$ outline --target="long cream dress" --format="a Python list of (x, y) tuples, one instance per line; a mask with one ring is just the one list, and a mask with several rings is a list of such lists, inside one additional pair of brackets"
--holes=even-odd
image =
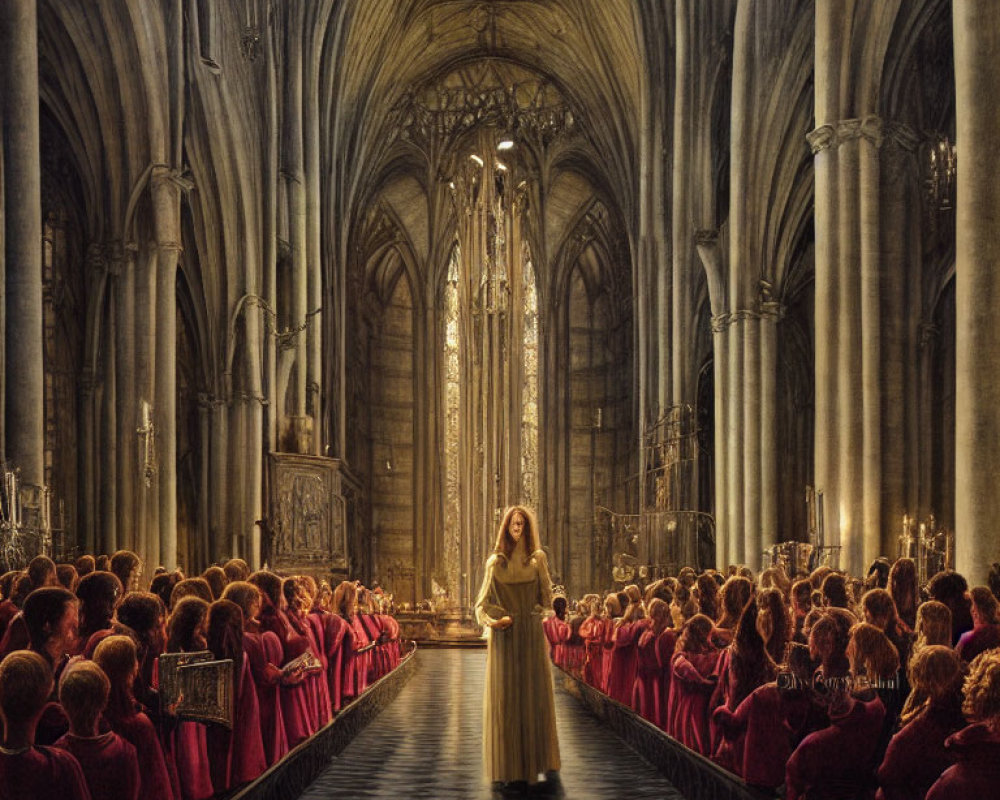
[(544, 552), (539, 549), (524, 565), (524, 541), (522, 537), (509, 560), (495, 554), (488, 560), (483, 585), (476, 604), (477, 619), (484, 626), (509, 614), (514, 623), (504, 631), (487, 627), (488, 644), (484, 702), (483, 739), (484, 764), (489, 781), (536, 783), (540, 773), (561, 768), (555, 722), (552, 678), (542, 623), (542, 613), (551, 603), (551, 581)]

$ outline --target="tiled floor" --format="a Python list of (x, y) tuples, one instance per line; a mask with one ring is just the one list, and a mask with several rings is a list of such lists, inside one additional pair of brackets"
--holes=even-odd
[(485, 650), (421, 650), (417, 671), (396, 700), (356, 737), (302, 796), (303, 800), (326, 798), (349, 798), (358, 800), (428, 798), (436, 800), (499, 800), (509, 798), (560, 798), (574, 800), (684, 800), (679, 793), (652, 766), (584, 711), (571, 696), (556, 690), (556, 708), (562, 765), (559, 776), (535, 787), (492, 787), (484, 780), (481, 756), (481, 714)]

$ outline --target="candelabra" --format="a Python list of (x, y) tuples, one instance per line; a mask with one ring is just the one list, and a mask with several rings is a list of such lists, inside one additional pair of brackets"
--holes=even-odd
[(919, 585), (924, 585), (938, 571), (953, 568), (954, 556), (954, 533), (938, 526), (935, 516), (931, 513), (924, 521), (908, 514), (903, 515), (901, 532), (898, 538), (898, 554), (900, 558), (904, 557), (912, 559), (916, 565)]
[(23, 568), (32, 557), (39, 554), (52, 557), (51, 489), (45, 485), (22, 484), (20, 473), (6, 465), (1, 465), (3, 477), (0, 486), (0, 560), (5, 570)]

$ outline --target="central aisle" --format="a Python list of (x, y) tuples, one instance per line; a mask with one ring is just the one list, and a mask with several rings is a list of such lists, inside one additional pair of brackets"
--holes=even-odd
[(684, 800), (677, 790), (647, 762), (582, 709), (573, 698), (557, 688), (555, 700), (562, 765), (559, 781), (540, 785), (524, 795), (494, 792), (484, 778), (481, 756), (482, 696), (486, 649), (420, 650), (416, 673), (403, 689), (398, 698), (364, 729), (302, 796), (303, 800), (339, 797), (361, 800), (427, 798), (438, 800), (496, 800), (513, 797), (555, 797), (570, 800)]

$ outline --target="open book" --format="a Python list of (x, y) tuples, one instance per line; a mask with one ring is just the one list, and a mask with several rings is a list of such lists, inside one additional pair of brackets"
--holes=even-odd
[(324, 668), (322, 662), (314, 655), (312, 651), (307, 649), (299, 656), (288, 662), (282, 668), (283, 675), (288, 675), (300, 670), (309, 673), (323, 671)]

